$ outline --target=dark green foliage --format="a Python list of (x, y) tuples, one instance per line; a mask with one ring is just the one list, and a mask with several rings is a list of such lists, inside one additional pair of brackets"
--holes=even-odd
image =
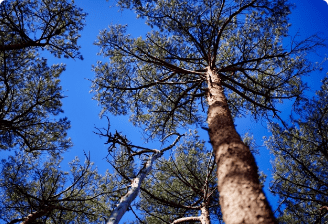
[(57, 152), (67, 149), (72, 144), (66, 136), (66, 132), (70, 125), (69, 121), (65, 118), (55, 120), (54, 116), (62, 112), (61, 101), (63, 97), (59, 83), (59, 76), (65, 69), (64, 65), (54, 65), (49, 67), (46, 60), (37, 54), (38, 49), (48, 49), (53, 55), (83, 59), (78, 50), (77, 39), (81, 36), (77, 33), (82, 30), (86, 14), (72, 3), (65, 0), (57, 0), (53, 1), (47, 0), (21, 0), (19, 1), (4, 1), (0, 6), (0, 119), (0, 149), (9, 149), (18, 148), (35, 153), (46, 150)]
[(65, 66), (61, 64), (48, 67), (46, 59), (40, 57), (33, 51), (18, 50), (0, 53), (0, 61), (1, 65), (0, 70), (0, 148), (5, 149), (20, 148), (26, 151), (32, 152), (48, 150), (55, 152), (67, 149), (71, 144), (70, 140), (66, 138), (66, 130), (70, 127), (70, 123), (66, 118), (55, 120), (54, 116), (62, 112), (61, 105), (62, 94), (59, 77), (61, 73), (65, 70)]
[(108, 30), (101, 31), (95, 44), (101, 49), (99, 54), (110, 58), (108, 62), (98, 62), (94, 69), (96, 77), (93, 83), (94, 98), (99, 101), (103, 108), (103, 112), (109, 111), (114, 114), (131, 114), (132, 123), (143, 126), (152, 137), (173, 132), (177, 128), (192, 124), (204, 123), (206, 117), (203, 112), (207, 111), (206, 95), (208, 84), (212, 81), (207, 80), (206, 71), (208, 67), (216, 72), (220, 77), (233, 116), (242, 116), (249, 112), (256, 118), (273, 114), (277, 114), (276, 104), (287, 98), (299, 98), (306, 87), (301, 81), (301, 77), (314, 69), (304, 56), (304, 52), (308, 52), (323, 42), (314, 36), (300, 42), (293, 40), (290, 46), (285, 48), (282, 44), (283, 38), (287, 36), (289, 26), (287, 17), (290, 12), (290, 5), (285, 0), (273, 1), (265, 0), (241, 1), (213, 1), (209, 0), (167, 1), (163, 0), (134, 2), (127, 0), (123, 0), (118, 2), (123, 7), (132, 7), (136, 12), (137, 16), (144, 18), (147, 24), (154, 29), (143, 37), (134, 38), (126, 33), (127, 28), (123, 25), (111, 25)]
[(62, 157), (51, 157), (45, 161), (34, 157), (27, 154), (19, 153), (14, 156), (10, 156), (7, 160), (2, 160), (0, 166), (0, 193), (1, 197), (0, 204), (0, 219), (9, 223), (20, 223), (30, 215), (30, 223), (99, 223), (103, 221), (103, 217), (109, 216), (109, 210), (108, 206), (109, 200), (108, 196), (111, 192), (110, 175), (100, 176), (87, 158), (84, 165), (81, 165), (78, 159), (73, 160), (70, 164), (70, 172), (66, 172), (59, 170)]
[[(207, 107), (207, 99), (211, 100), (211, 89), (219, 90), (221, 99), (227, 98), (229, 111), (221, 105), (223, 101), (216, 100), (212, 107), (215, 119), (210, 125), (210, 134), (227, 132), (230, 138), (220, 139), (212, 139), (214, 151), (218, 152), (222, 143), (230, 143), (234, 130), (228, 130), (225, 125), (217, 125), (219, 120), (250, 114), (255, 118), (264, 118), (271, 120), (273, 116), (280, 116), (276, 105), (286, 99), (296, 99), (295, 106), (303, 100), (303, 91), (307, 88), (301, 77), (316, 69), (306, 58), (306, 54), (322, 44), (322, 40), (315, 35), (302, 41), (297, 41), (293, 36), (288, 46), (283, 44), (284, 38), (288, 37), (288, 17), (291, 6), (286, 0), (273, 1), (269, 0), (222, 1), (214, 0), (187, 0), (183, 1), (151, 0), (132, 1), (128, 0), (119, 0), (118, 4), (124, 8), (134, 9), (138, 17), (142, 17), (153, 30), (142, 37), (135, 38), (130, 36), (125, 25), (111, 25), (108, 30), (101, 31), (95, 44), (100, 47), (100, 55), (110, 58), (105, 62), (98, 62), (94, 69), (96, 75), (92, 88), (95, 94), (95, 98), (103, 108), (102, 114), (107, 112), (117, 115), (130, 115), (131, 122), (142, 127), (150, 138), (161, 137), (192, 124), (205, 126)], [(242, 178), (255, 180), (257, 176), (247, 171)], [(255, 171), (255, 163), (247, 164), (251, 159), (243, 159), (244, 163)], [(232, 169), (226, 174), (235, 183)], [(272, 222), (273, 216), (267, 208), (266, 213)], [(220, 115), (220, 109), (226, 112), (227, 116)], [(254, 213), (254, 220), (261, 216)], [(233, 152), (230, 157), (239, 156)], [(236, 206), (242, 209), (244, 203)], [(255, 181), (253, 187), (259, 184)], [(233, 161), (231, 167), (236, 165)], [(149, 211), (154, 211), (153, 206)]]
[(40, 48), (48, 50), (57, 57), (64, 55), (64, 57), (78, 58), (82, 59), (82, 55), (78, 51), (80, 47), (77, 44), (77, 40), (80, 36), (79, 33), (82, 29), (84, 25), (86, 13), (85, 13), (74, 5), (74, 1), (62, 0), (12, 0), (12, 1), (3, 1), (0, 6), (0, 51), (4, 51), (31, 48)]
[(215, 162), (211, 152), (204, 147), (204, 142), (200, 141), (196, 133), (190, 133), (189, 138), (186, 138), (183, 143), (174, 150), (174, 154), (168, 159), (163, 158), (156, 164), (156, 168), (153, 169), (151, 177), (147, 179), (142, 188), (141, 200), (138, 206), (144, 216), (146, 223), (170, 223), (179, 218), (196, 216), (200, 216), (201, 208), (206, 206), (210, 214), (210, 218), (213, 223), (218, 223), (222, 222), (221, 213), (219, 207)]
[(77, 40), (80, 35), (78, 33), (84, 26), (85, 13), (67, 0), (16, 0), (3, 2), (0, 6), (0, 150), (13, 150), (7, 159), (2, 159), (0, 165), (0, 221), (8, 223), (98, 223), (103, 222), (110, 212), (110, 198), (113, 188), (111, 178), (107, 173), (101, 177), (93, 167), (88, 156), (83, 166), (77, 158), (69, 164), (71, 169), (68, 173), (61, 170), (62, 153), (72, 145), (66, 133), (70, 126), (70, 122), (65, 118), (55, 119), (56, 116), (63, 112), (61, 101), (63, 97), (59, 77), (65, 69), (65, 65), (61, 64), (48, 66), (47, 61), (37, 53), (40, 48), (49, 50), (56, 57), (82, 58), (78, 50)]
[(272, 136), (267, 143), (268, 146), (276, 157), (274, 164), (274, 180), (271, 187), (272, 191), (280, 196), (283, 210), (280, 214), (280, 219), (281, 223), (327, 223), (328, 217), (328, 155), (328, 78), (324, 78), (320, 92), (319, 90), (316, 97), (307, 101), (300, 109), (300, 118), (292, 120), (292, 126), (283, 128), (275, 124), (271, 125)]

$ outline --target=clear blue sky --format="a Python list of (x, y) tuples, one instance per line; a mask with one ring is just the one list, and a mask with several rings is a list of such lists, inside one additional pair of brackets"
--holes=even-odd
[[(93, 45), (100, 30), (104, 29), (110, 24), (120, 23), (129, 25), (129, 32), (134, 36), (143, 36), (149, 29), (142, 20), (137, 20), (132, 12), (118, 12), (118, 8), (112, 7), (115, 1), (95, 0), (76, 0), (75, 3), (80, 7), (84, 9), (88, 14), (85, 28), (81, 34), (82, 36), (78, 43), (82, 46), (81, 51), (84, 57), (84, 61), (61, 59), (50, 59), (49, 63), (63, 63), (67, 64), (67, 69), (62, 76), (62, 84), (64, 93), (67, 97), (63, 101), (64, 116), (67, 116), (71, 121), (72, 127), (69, 132), (69, 135), (72, 139), (74, 146), (69, 152), (64, 155), (66, 163), (78, 155), (83, 162), (84, 159), (83, 150), (91, 153), (91, 159), (102, 173), (111, 166), (103, 159), (107, 154), (107, 149), (104, 143), (105, 139), (101, 139), (93, 133), (95, 126), (99, 127), (106, 127), (107, 123), (106, 119), (100, 120), (98, 115), (100, 111), (96, 101), (91, 100), (93, 94), (89, 94), (91, 82), (86, 79), (93, 79), (94, 75), (91, 69), (91, 65), (96, 63), (97, 60), (107, 60), (95, 55), (98, 51), (98, 47)], [(295, 35), (298, 31), (301, 39), (313, 34), (320, 33), (322, 37), (328, 40), (328, 4), (323, 0), (290, 0), (290, 2), (295, 3), (296, 7), (290, 16), (290, 23), (293, 25), (289, 34)], [(242, 120), (237, 120), (237, 131), (242, 134), (248, 131), (252, 133), (257, 141), (257, 145), (263, 146), (263, 135), (270, 135), (266, 130), (266, 122), (256, 123), (251, 119), (244, 119)], [(142, 144), (140, 130), (132, 126), (128, 121), (128, 117), (114, 117), (110, 117), (112, 131), (118, 130), (127, 135), (129, 139), (133, 140), (134, 144)], [(260, 147), (260, 156), (255, 156), (260, 169), (264, 171), (268, 176), (267, 183), (271, 177), (270, 171), (271, 167), (270, 162), (273, 158), (265, 147)], [(309, 81), (309, 85), (315, 89), (320, 86), (320, 81), (328, 70), (327, 62), (325, 63), (322, 71), (314, 73), (305, 80)], [(326, 57), (327, 49), (321, 49), (318, 55), (311, 55), (312, 60), (321, 62)], [(267, 190), (268, 184), (266, 184), (265, 191), (274, 210), (277, 206), (276, 200)], [(290, 103), (286, 102), (280, 109), (288, 114)], [(200, 131), (206, 141), (208, 138), (207, 134)], [(159, 145), (154, 142), (154, 146)]]

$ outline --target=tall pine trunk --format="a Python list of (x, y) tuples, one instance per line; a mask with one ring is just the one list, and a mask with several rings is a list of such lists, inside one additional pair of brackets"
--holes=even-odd
[(256, 162), (248, 147), (242, 141), (239, 135), (236, 131), (221, 82), (220, 78), (215, 69), (207, 67), (207, 80), (208, 84), (207, 99), (209, 105), (207, 123), (208, 121), (210, 139), (217, 165), (218, 188), (220, 195), (220, 204), (224, 222), (227, 224), (236, 224), (243, 223), (247, 224), (276, 223), (270, 206), (263, 192), (259, 181)]

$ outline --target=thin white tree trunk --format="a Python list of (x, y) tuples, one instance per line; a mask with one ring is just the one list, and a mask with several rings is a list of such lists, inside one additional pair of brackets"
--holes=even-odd
[(177, 219), (172, 222), (172, 224), (176, 224), (185, 222), (190, 221), (198, 221), (202, 223), (200, 224), (211, 224), (209, 214), (208, 208), (204, 206), (204, 207), (201, 208), (201, 215), (196, 217), (185, 217)]
[(190, 221), (201, 221), (200, 218), (200, 216), (196, 216), (198, 217), (185, 217), (177, 219), (172, 222), (172, 224), (176, 224), (185, 222)]
[(130, 190), (128, 191), (126, 195), (121, 198), (120, 202), (116, 208), (115, 208), (111, 214), (107, 223), (108, 224), (118, 224), (121, 219), (131, 204), (137, 196), (140, 190), (140, 187), (143, 181), (150, 171), (151, 171), (154, 161), (159, 158), (162, 154), (162, 152), (158, 150), (156, 150), (157, 152), (152, 155), (147, 161), (143, 168), (140, 171), (136, 178), (133, 179), (132, 182)]
[[(137, 177), (132, 180), (131, 187), (127, 194), (121, 198), (120, 202), (116, 208), (115, 208), (111, 214), (107, 223), (108, 224), (118, 224), (121, 219), (131, 204), (137, 196), (140, 191), (140, 188), (143, 181), (147, 175), (148, 175), (152, 168), (152, 166), (154, 162), (155, 161), (162, 156), (164, 152), (174, 147), (183, 135), (181, 135), (177, 133), (171, 133), (163, 139), (163, 140), (172, 135), (178, 135), (178, 136), (173, 143), (169, 146), (161, 150), (153, 149), (148, 149), (144, 152), (152, 152), (152, 154), (147, 161), (144, 166), (139, 172), (137, 176)], [(137, 154), (142, 154), (142, 151)]]
[(209, 213), (208, 208), (205, 206), (201, 208), (201, 214), (200, 218), (201, 224), (211, 224)]

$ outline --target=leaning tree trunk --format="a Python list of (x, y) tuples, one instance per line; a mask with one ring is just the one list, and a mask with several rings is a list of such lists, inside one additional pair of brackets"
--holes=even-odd
[(152, 155), (147, 161), (143, 168), (142, 168), (137, 176), (137, 177), (132, 180), (131, 188), (127, 193), (127, 194), (122, 197), (119, 204), (118, 205), (111, 214), (107, 223), (108, 224), (118, 224), (125, 213), (130, 206), (131, 204), (137, 196), (140, 190), (141, 185), (143, 181), (151, 170), (154, 162), (157, 158), (158, 159), (163, 153), (164, 152), (156, 150), (158, 151)]
[[(39, 211), (36, 211), (31, 213), (26, 217), (22, 219), (25, 220), (20, 223), (21, 224), (29, 224), (36, 223), (36, 219), (40, 218), (53, 210), (57, 208), (57, 206), (48, 206), (43, 209)], [(13, 222), (8, 222), (11, 223), (17, 223), (12, 221)]]
[(202, 207), (201, 208), (201, 215), (196, 217), (185, 217), (174, 220), (171, 224), (175, 224), (189, 222), (194, 222), (198, 221), (202, 224), (211, 224), (209, 213), (208, 207), (204, 206)]
[(242, 141), (239, 135), (236, 131), (224, 92), (219, 75), (215, 69), (207, 68), (207, 80), (208, 84), (207, 99), (209, 105), (207, 122), (209, 127), (209, 134), (217, 166), (218, 188), (220, 196), (220, 204), (224, 222), (227, 224), (247, 224), (276, 223), (270, 206), (263, 192), (258, 178), (257, 167), (255, 160), (248, 147)]
[(201, 224), (211, 224), (210, 218), (209, 211), (207, 206), (203, 206), (201, 209), (201, 213), (200, 220)]

